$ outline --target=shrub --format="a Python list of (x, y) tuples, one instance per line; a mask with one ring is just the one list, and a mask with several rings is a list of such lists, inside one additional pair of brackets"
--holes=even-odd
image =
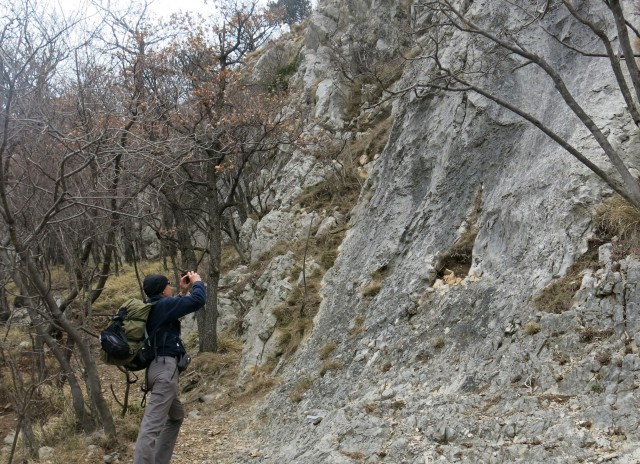
[(539, 323), (535, 321), (530, 321), (525, 324), (524, 329), (525, 334), (530, 335), (534, 335), (540, 332), (541, 328)]
[(640, 254), (640, 211), (634, 207), (621, 197), (616, 195), (604, 202), (598, 210), (596, 214), (595, 220), (597, 227), (596, 231), (602, 240), (607, 240), (616, 236), (618, 238), (614, 242), (614, 259), (618, 259), (627, 254)]
[(600, 330), (592, 328), (585, 328), (579, 332), (580, 336), (579, 340), (583, 343), (591, 343), (595, 341), (609, 338), (613, 333), (613, 329), (606, 329)]

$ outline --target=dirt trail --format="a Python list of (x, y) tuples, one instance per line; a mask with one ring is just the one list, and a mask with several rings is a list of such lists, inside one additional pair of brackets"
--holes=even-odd
[(257, 445), (251, 438), (244, 423), (243, 413), (246, 413), (246, 408), (233, 408), (227, 411), (197, 418), (190, 417), (188, 413), (198, 409), (198, 404), (186, 404), (187, 416), (184, 422), (174, 452), (172, 463), (179, 464), (232, 464), (260, 455)]
[(180, 395), (185, 408), (186, 415), (174, 452), (172, 464), (236, 464), (240, 462), (250, 462), (262, 455), (255, 430), (258, 424), (257, 411), (269, 389), (264, 389), (258, 393), (242, 394), (232, 385), (220, 385), (216, 390), (217, 399), (209, 401), (200, 401), (206, 388)]
[[(185, 409), (185, 416), (171, 462), (173, 464), (237, 464), (252, 461), (261, 454), (255, 431), (257, 411), (269, 389), (266, 388), (252, 394), (243, 393), (236, 388), (237, 366), (230, 367), (225, 372), (224, 378), (208, 376), (206, 372), (206, 360), (215, 359), (216, 355), (197, 355), (189, 373), (180, 378), (180, 397)], [(122, 374), (105, 368), (107, 384), (122, 385)], [(131, 462), (134, 445), (130, 442), (126, 451), (119, 456), (121, 462)], [(133, 388), (131, 403), (137, 403), (142, 399), (137, 382)]]

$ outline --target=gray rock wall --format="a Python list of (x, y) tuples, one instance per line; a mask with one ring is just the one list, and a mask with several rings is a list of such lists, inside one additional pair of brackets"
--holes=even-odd
[[(474, 94), (456, 93), (421, 98), (411, 93), (395, 102), (395, 122), (385, 149), (364, 186), (335, 266), (324, 276), (323, 303), (310, 339), (280, 372), (284, 380), (262, 409), (263, 462), (314, 463), (384, 462), (396, 463), (467, 462), (505, 463), (634, 462), (638, 461), (637, 374), (640, 362), (631, 348), (639, 322), (638, 261), (613, 262), (607, 247), (601, 248), (601, 271), (585, 274), (570, 310), (560, 314), (538, 312), (531, 301), (540, 289), (564, 274), (577, 257), (586, 251), (595, 209), (609, 191), (600, 180), (535, 128)], [(326, 34), (348, 34), (350, 28), (340, 29), (339, 14), (366, 14), (383, 43), (393, 43), (393, 27), (401, 27), (408, 4), (323, 3), (312, 20), (300, 76), (306, 95), (316, 92), (314, 115), (339, 131), (346, 126), (341, 109), (345, 88), (333, 69)], [(601, 66), (562, 51), (555, 56), (571, 87), (629, 159), (638, 161), (637, 131), (623, 115), (604, 61)], [(574, 117), (559, 104), (553, 87), (536, 88), (543, 77), (523, 70), (491, 86), (540, 113), (579, 148), (603, 161)], [(477, 228), (470, 274), (448, 281), (438, 280), (438, 262), (471, 227)], [(478, 21), (496, 22), (518, 20), (495, 9), (500, 2), (467, 2)], [(430, 71), (428, 62), (409, 62), (398, 88), (420, 80)], [(580, 42), (580, 31), (572, 28), (560, 9), (550, 10), (552, 27)], [(332, 369), (325, 371), (319, 352), (327, 343), (336, 343)], [(290, 393), (303, 377), (314, 381), (299, 403), (291, 400)], [(450, 39), (449, 59), (472, 45), (458, 34)], [(540, 51), (553, 46), (553, 38), (531, 37)], [(367, 287), (378, 279), (380, 292), (367, 292)]]

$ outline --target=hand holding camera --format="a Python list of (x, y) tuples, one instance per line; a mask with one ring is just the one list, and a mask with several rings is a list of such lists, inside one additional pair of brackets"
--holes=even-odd
[(188, 271), (181, 273), (181, 278), (179, 283), (180, 285), (180, 295), (186, 295), (191, 287), (193, 283), (201, 281), (201, 278), (197, 272), (191, 271)]

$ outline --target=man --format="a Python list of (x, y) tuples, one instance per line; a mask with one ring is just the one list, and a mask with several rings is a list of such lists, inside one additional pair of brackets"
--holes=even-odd
[(147, 387), (152, 393), (147, 404), (135, 446), (134, 464), (168, 464), (171, 458), (184, 416), (184, 409), (178, 397), (178, 384), (179, 376), (178, 363), (186, 353), (180, 334), (180, 318), (197, 310), (206, 303), (206, 290), (199, 275), (194, 272), (188, 272), (179, 280), (180, 294), (177, 298), (173, 296), (174, 290), (166, 276), (160, 275), (149, 275), (144, 278), (143, 289), (148, 298), (147, 302), (155, 303), (147, 319), (147, 332), (152, 340), (156, 351), (156, 357), (148, 368), (146, 373)]

